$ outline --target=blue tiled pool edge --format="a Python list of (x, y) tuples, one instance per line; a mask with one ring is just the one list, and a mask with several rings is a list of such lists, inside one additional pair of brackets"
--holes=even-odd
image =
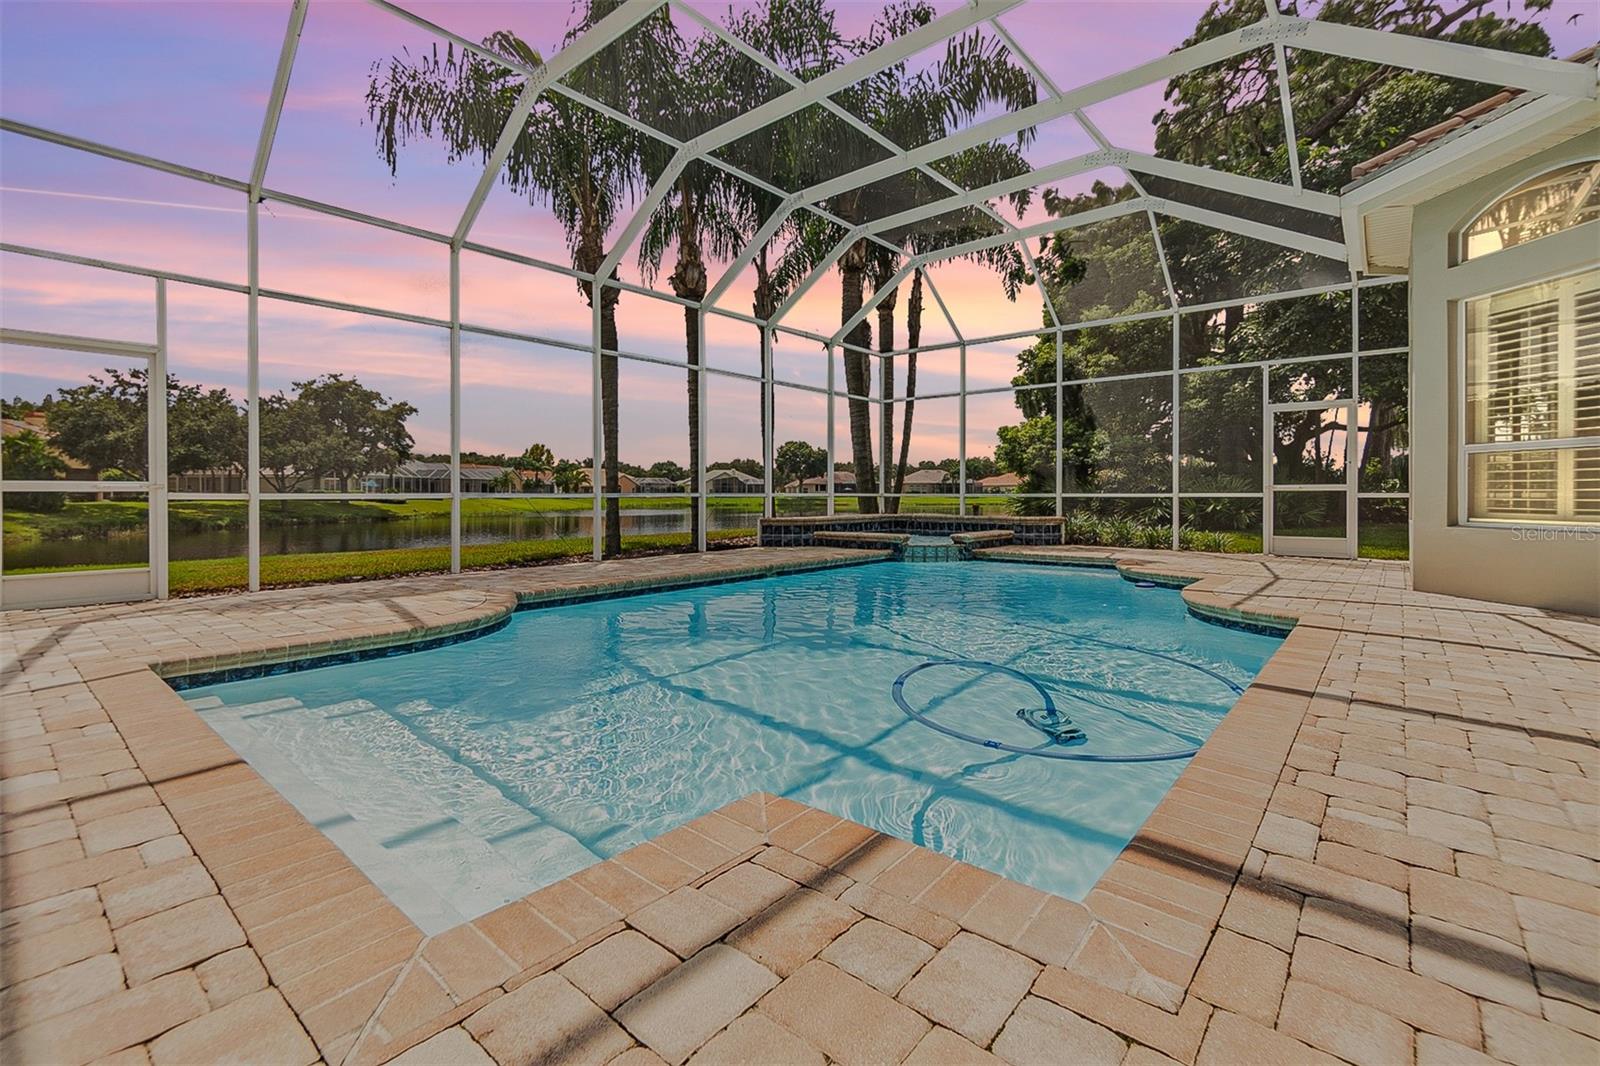
[(156, 672), (169, 687), (180, 692), (213, 685), (433, 650), (488, 635), (503, 629), (517, 612), (716, 585), (865, 565), (889, 560), (887, 554), (794, 565), (783, 565), (733, 573), (646, 581), (617, 586), (598, 585), (587, 589), (553, 591), (549, 593), (518, 594), (518, 602), (510, 613), (448, 633), (413, 640), (403, 639), (364, 648), (326, 652), (277, 661), (265, 661), (218, 669), (170, 673)]
[[(278, 661), (267, 661), (220, 669), (159, 675), (168, 686), (178, 692), (219, 684), (433, 650), (492, 634), (508, 625), (513, 614), (531, 610), (748, 581), (892, 561), (892, 555), (883, 554), (857, 559), (847, 559), (793, 566), (781, 566), (731, 574), (664, 579), (626, 585), (520, 595), (513, 612), (481, 624), (445, 634), (351, 650), (329, 652)], [(1116, 570), (1126, 581), (1147, 581), (1165, 590), (1180, 590), (1200, 579), (1185, 579), (1121, 569), (1115, 561), (991, 555), (975, 552), (972, 561), (1007, 562), (1037, 565)], [(1294, 628), (1294, 620), (1236, 616), (1186, 603), (1188, 614), (1205, 623), (1258, 635), (1281, 637)]]

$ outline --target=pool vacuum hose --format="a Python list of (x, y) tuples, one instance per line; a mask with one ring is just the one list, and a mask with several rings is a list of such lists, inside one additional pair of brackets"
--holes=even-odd
[[(1087, 737), (1059, 712), (1049, 691), (1030, 675), (1014, 668), (982, 660), (968, 659), (940, 659), (926, 661), (903, 672), (893, 683), (892, 696), (896, 704), (908, 717), (942, 734), (986, 748), (1022, 754), (1063, 760), (1108, 763), (1133, 763), (1165, 761), (1189, 758), (1198, 753), (1198, 747), (1170, 751), (1131, 755), (1099, 754), (1066, 750), (1068, 746), (1084, 743)], [(1034, 747), (1025, 747), (967, 733), (941, 724), (910, 705), (903, 692), (906, 681), (919, 672), (933, 667), (966, 667), (1007, 674), (1031, 686), (1043, 700), (1042, 708), (1024, 708), (1017, 711), (1017, 716), (1046, 735), (1046, 742)], [(1164, 658), (1199, 670), (1222, 681), (1238, 693), (1238, 686), (1209, 669), (1162, 654), (1148, 652), (1129, 646), (1118, 646), (1129, 650)]]

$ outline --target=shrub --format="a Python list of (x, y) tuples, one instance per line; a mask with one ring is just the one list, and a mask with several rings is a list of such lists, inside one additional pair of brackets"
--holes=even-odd
[(1162, 525), (1150, 524), (1138, 525), (1135, 531), (1134, 546), (1147, 549), (1158, 549), (1170, 547), (1171, 538), (1170, 527)]
[(1101, 544), (1111, 546), (1132, 547), (1135, 542), (1137, 527), (1133, 521), (1124, 517), (1103, 520), (1100, 524), (1099, 539)]
[(1065, 541), (1070, 544), (1091, 545), (1099, 543), (1100, 523), (1092, 515), (1082, 512), (1076, 512), (1067, 516), (1063, 523), (1063, 532)]
[[(44, 438), (30, 430), (24, 430), (18, 434), (3, 440), (3, 464), (7, 476), (15, 480), (54, 480), (64, 478), (67, 472), (67, 465), (55, 452)], [(7, 494), (6, 505), (17, 510), (38, 513), (59, 513), (65, 508), (66, 496), (56, 493), (22, 493)]]

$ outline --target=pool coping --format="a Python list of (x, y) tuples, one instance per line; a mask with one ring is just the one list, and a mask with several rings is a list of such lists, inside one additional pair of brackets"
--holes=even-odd
[[(1187, 590), (1202, 579), (1200, 575), (1184, 573), (1181, 569), (1121, 555), (1114, 551), (1069, 547), (1046, 552), (1023, 546), (1008, 546), (974, 549), (973, 558), (985, 561), (1051, 566), (1115, 570), (1126, 580), (1180, 591)], [(1283, 636), (1300, 624), (1301, 615), (1241, 607), (1232, 600), (1196, 589), (1192, 596), (1185, 591), (1184, 602), (1191, 614), (1211, 623), (1272, 636)]]
[(858, 566), (886, 560), (889, 555), (874, 552), (861, 557), (732, 571), (724, 574), (609, 583), (588, 589), (519, 591), (514, 594), (515, 602), (478, 620), (438, 626), (419, 635), (384, 635), (338, 644), (337, 650), (314, 651), (291, 658), (269, 656), (247, 662), (235, 662), (238, 656), (215, 656), (216, 665), (207, 667), (205, 660), (186, 659), (150, 663), (150, 667), (177, 692), (230, 682), (431, 650), (484, 636), (503, 628), (516, 613), (620, 598)]
[[(944, 918), (1045, 965), (1072, 1010), (1126, 1032), (1178, 1059), (1192, 1062), (1210, 1009), (1185, 994), (1219, 920), (1332, 648), (1333, 630), (1300, 624), (1291, 632), (1081, 904), (1040, 892), (813, 809), (758, 793), (732, 804), (783, 805), (788, 816), (757, 843), (733, 851), (729, 808), (713, 812), (468, 923), (427, 938), (386, 898), (348, 922), (329, 886), (367, 877), (220, 738), (161, 676), (195, 672), (195, 666), (234, 667), (446, 637), (501, 622), (525, 600), (518, 592), (485, 590), (478, 604), (435, 620), (321, 641), (292, 641), (226, 656), (84, 662), (79, 671), (258, 950), (269, 975), (329, 1062), (380, 1062), (445, 1029), (618, 929), (630, 914), (678, 888), (701, 882), (779, 839), (827, 871)], [(544, 603), (701, 583), (647, 578), (591, 581), (525, 599)], [(721, 581), (880, 561), (882, 552), (788, 567), (774, 558), (719, 575)], [(284, 917), (282, 897), (292, 887), (295, 913), (319, 926), (314, 937), (275, 950), (270, 925)], [(1184, 600), (1223, 612), (1236, 609), (1207, 576), (1190, 574)], [(418, 1002), (451, 1005), (418, 1022)], [(443, 985), (430, 999), (411, 987), (421, 981)], [(796, 841), (800, 827), (814, 826), (817, 837)], [(960, 886), (976, 879), (984, 888), (976, 897)], [(269, 838), (257, 837), (261, 824), (275, 827)]]

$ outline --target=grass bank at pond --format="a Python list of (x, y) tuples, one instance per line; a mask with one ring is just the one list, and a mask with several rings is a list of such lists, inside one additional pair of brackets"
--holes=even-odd
[[(448, 571), (449, 548), (420, 548), (346, 552), (300, 553), (261, 557), (261, 583), (264, 588), (396, 577)], [(483, 545), (463, 545), (462, 564), (465, 569), (495, 568), (590, 558), (592, 544), (588, 537), (514, 541)], [(247, 562), (244, 556), (201, 560), (174, 560), (169, 563), (169, 590), (174, 595), (227, 591), (247, 586)], [(685, 550), (691, 543), (687, 534), (624, 536), (624, 554), (642, 554)], [(756, 531), (752, 528), (709, 532), (708, 541), (713, 544), (751, 539)], [(8, 570), (7, 574), (56, 573), (78, 570), (128, 568), (122, 567), (87, 566)]]
[[(139, 533), (145, 531), (147, 506), (143, 501), (107, 500), (99, 501), (69, 501), (62, 512), (41, 514), (7, 509), (3, 520), (6, 543)], [(392, 521), (447, 516), (450, 510), (449, 500), (275, 500), (264, 498), (261, 505), (262, 527)], [(169, 522), (173, 533), (246, 528), (249, 507), (245, 501), (178, 501), (169, 502)], [(587, 512), (593, 508), (590, 498), (463, 499), (463, 515), (476, 517), (566, 512)], [(688, 506), (686, 497), (631, 497), (622, 501), (623, 508), (638, 510), (675, 510)], [(716, 509), (761, 513), (761, 497), (714, 500)]]
[[(33, 541), (141, 534), (147, 527), (147, 506), (143, 501), (104, 500), (96, 501), (69, 501), (60, 513), (35, 513), (6, 509), (3, 534), (8, 545)], [(449, 500), (276, 500), (266, 497), (260, 505), (263, 528), (308, 525), (395, 521), (448, 516)], [(243, 501), (202, 501), (182, 500), (169, 502), (169, 522), (173, 534), (246, 528), (249, 505)], [(515, 516), (532, 514), (588, 512), (593, 508), (590, 498), (527, 497), (462, 500), (463, 517)], [(682, 510), (691, 504), (685, 496), (629, 496), (619, 501), (626, 510)], [(761, 513), (761, 496), (712, 498), (708, 505), (719, 512)], [(901, 509), (955, 512), (955, 496), (904, 497)], [(836, 499), (837, 512), (855, 513), (856, 497), (840, 495)], [(984, 513), (1004, 513), (1010, 502), (984, 500)], [(816, 500), (819, 512), (826, 506), (820, 495)]]

